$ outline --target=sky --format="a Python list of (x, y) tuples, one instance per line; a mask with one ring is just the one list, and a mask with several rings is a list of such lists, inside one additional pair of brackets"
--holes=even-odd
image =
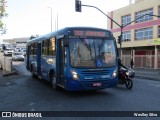
[[(7, 30), (6, 34), (4, 35), (0, 35), (0, 39), (9, 39), (23, 37), (29, 37), (32, 35), (43, 35), (48, 33), (51, 32), (51, 7), (52, 9), (52, 31), (66, 27), (73, 26), (88, 26), (102, 28), (107, 29), (107, 17), (97, 10), (93, 8), (87, 7), (82, 6), (82, 12), (75, 12), (75, 0), (5, 0), (7, 1), (7, 5), (6, 12), (8, 13), (8, 17), (3, 19), (4, 23), (6, 24)], [(107, 14), (107, 12), (109, 12), (120, 8), (129, 5), (129, 0), (81, 0), (81, 3), (85, 5), (92, 5), (97, 7)]]

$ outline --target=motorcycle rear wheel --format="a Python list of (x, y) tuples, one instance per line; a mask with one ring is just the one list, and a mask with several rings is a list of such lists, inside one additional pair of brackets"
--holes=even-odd
[(130, 79), (128, 80), (126, 80), (125, 84), (127, 89), (132, 89), (133, 85), (133, 81)]

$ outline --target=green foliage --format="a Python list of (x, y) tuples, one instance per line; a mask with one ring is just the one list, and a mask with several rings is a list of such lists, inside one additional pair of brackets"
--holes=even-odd
[(6, 6), (6, 1), (4, 0), (0, 0), (0, 32), (1, 34), (5, 34), (6, 32), (6, 28), (5, 24), (4, 24), (2, 19), (5, 17), (9, 16), (8, 15), (5, 10)]

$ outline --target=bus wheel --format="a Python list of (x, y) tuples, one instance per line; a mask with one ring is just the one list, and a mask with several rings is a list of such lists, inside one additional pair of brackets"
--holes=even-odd
[(55, 89), (53, 90), (58, 90), (58, 88), (56, 78), (53, 72), (52, 74), (51, 72), (50, 76), (50, 80), (51, 88)]

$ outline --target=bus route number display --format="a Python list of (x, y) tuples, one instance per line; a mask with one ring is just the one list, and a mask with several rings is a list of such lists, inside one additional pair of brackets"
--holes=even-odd
[(108, 37), (110, 36), (105, 33), (107, 32), (99, 31), (87, 31), (79, 30), (75, 30), (73, 31), (74, 35), (75, 36), (88, 37)]

